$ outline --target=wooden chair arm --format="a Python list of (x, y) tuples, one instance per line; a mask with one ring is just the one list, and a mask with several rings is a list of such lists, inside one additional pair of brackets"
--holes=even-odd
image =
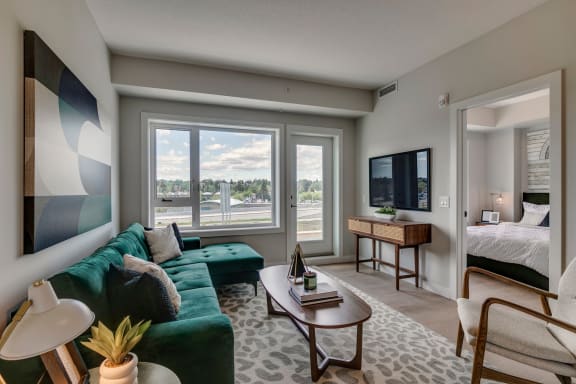
[(489, 308), (493, 305), (497, 304), (514, 309), (515, 310), (521, 312), (549, 323), (564, 329), (573, 333), (576, 333), (576, 326), (563, 321), (546, 314), (541, 313), (532, 309), (498, 298), (491, 297), (485, 300), (482, 306), (478, 333), (479, 337), (483, 332), (485, 337), (487, 333)]
[(540, 299), (543, 310), (547, 315), (551, 315), (550, 307), (547, 298), (558, 299), (558, 295), (554, 293), (537, 288), (517, 281), (495, 273), (478, 267), (468, 267), (465, 272), (463, 286), (463, 297), (469, 299), (469, 279), (471, 274), (475, 273), (484, 275), (501, 282), (523, 289), (540, 296)]

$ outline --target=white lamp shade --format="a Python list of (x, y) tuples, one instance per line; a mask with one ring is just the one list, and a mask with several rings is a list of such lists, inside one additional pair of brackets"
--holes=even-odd
[(17, 325), (0, 351), (0, 358), (7, 360), (18, 360), (36, 356), (53, 350), (57, 347), (73, 340), (91, 326), (95, 317), (94, 313), (82, 302), (70, 299), (57, 299), (49, 281), (29, 288), (29, 297), (32, 301), (32, 306)]

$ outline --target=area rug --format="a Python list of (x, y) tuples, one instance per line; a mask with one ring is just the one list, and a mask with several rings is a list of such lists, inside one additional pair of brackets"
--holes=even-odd
[[(471, 358), (470, 353), (463, 353), (464, 358), (459, 358), (454, 355), (455, 346), (449, 340), (346, 283), (336, 279), (372, 306), (373, 315), (364, 325), (363, 363), (362, 371), (330, 366), (317, 383), (324, 384), (368, 384), (383, 383), (390, 384), (431, 383), (444, 384), (453, 383), (466, 384), (470, 382)], [(265, 290), (259, 284), (258, 295), (254, 297), (253, 286), (240, 284), (220, 289), (218, 293), (222, 310), (231, 319), (235, 337), (235, 367), (237, 384), (292, 383), (311, 383), (308, 342), (286, 316), (267, 316)], [(317, 330), (317, 340), (331, 356), (348, 359), (352, 358), (355, 346), (355, 327), (337, 330)]]

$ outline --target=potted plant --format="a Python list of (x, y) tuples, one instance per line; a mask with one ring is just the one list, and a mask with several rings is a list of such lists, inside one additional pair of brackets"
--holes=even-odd
[(374, 215), (377, 217), (383, 218), (388, 220), (392, 220), (395, 218), (396, 210), (394, 207), (389, 206), (385, 206), (375, 211)]
[(126, 316), (118, 326), (114, 333), (100, 321), (97, 327), (92, 325), (91, 330), (92, 337), (87, 341), (81, 342), (84, 346), (106, 358), (99, 367), (100, 379), (99, 384), (136, 384), (138, 371), (137, 367), (138, 359), (136, 355), (130, 352), (140, 341), (143, 335), (150, 327), (151, 321), (141, 321), (132, 326), (129, 316)]

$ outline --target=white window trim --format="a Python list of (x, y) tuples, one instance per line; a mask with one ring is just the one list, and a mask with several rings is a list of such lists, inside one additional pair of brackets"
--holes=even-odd
[(141, 205), (141, 222), (150, 226), (152, 222), (152, 215), (150, 201), (152, 194), (152, 172), (153, 166), (150, 151), (153, 140), (151, 136), (151, 121), (158, 123), (165, 122), (170, 124), (199, 125), (204, 127), (245, 129), (255, 131), (261, 130), (274, 131), (275, 140), (272, 156), (272, 185), (276, 186), (274, 190), (273, 213), (274, 222), (270, 225), (263, 226), (227, 227), (186, 229), (181, 232), (186, 235), (196, 235), (206, 237), (241, 235), (267, 234), (284, 232), (285, 213), (284, 204), (285, 199), (284, 184), (284, 169), (281, 165), (285, 162), (283, 124), (221, 119), (181, 115), (177, 115), (141, 112), (141, 194), (142, 198)]

